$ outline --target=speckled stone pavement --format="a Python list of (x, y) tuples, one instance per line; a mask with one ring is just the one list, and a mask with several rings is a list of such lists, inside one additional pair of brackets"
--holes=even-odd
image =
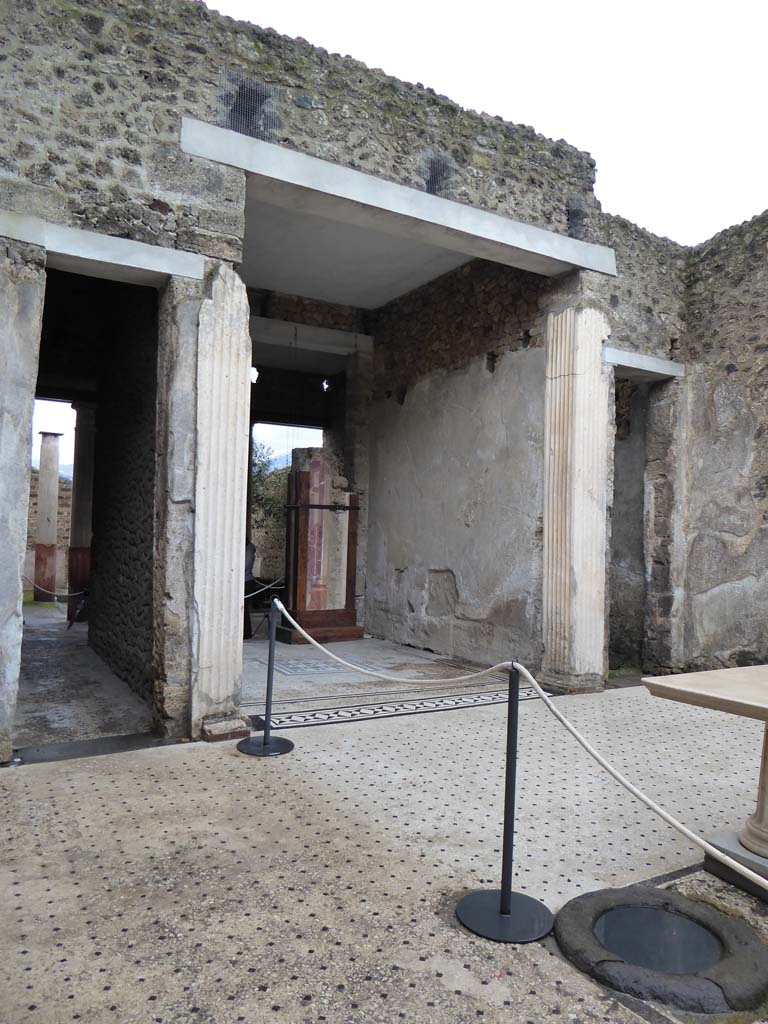
[[(498, 883), (504, 708), (485, 709), (290, 731), (297, 749), (285, 758), (253, 759), (237, 754), (234, 744), (184, 744), (123, 754), (3, 769), (0, 778), (6, 812), (1, 866), (4, 927), (0, 931), (0, 1018), (4, 1023), (229, 1024), (236, 1022), (387, 1024), (398, 1021), (513, 1024), (661, 1021), (675, 1019), (624, 1005), (560, 959), (552, 940), (516, 948), (487, 942), (464, 931), (454, 918), (455, 903), (468, 890)], [(579, 891), (636, 881), (697, 862), (697, 854), (620, 791), (567, 739), (539, 701), (521, 704), (521, 786), (516, 884), (556, 908)], [(624, 770), (693, 826), (705, 830), (735, 824), (751, 809), (759, 749), (751, 722), (651, 699), (642, 689), (560, 699), (568, 712)], [(701, 768), (695, 777), (677, 763), (695, 748)]]

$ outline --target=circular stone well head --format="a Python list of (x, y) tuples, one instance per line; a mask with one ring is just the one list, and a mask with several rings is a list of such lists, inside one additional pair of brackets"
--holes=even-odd
[(635, 886), (622, 889), (609, 889), (583, 895), (566, 904), (555, 919), (555, 934), (562, 952), (578, 968), (609, 987), (648, 1000), (699, 1013), (720, 1013), (757, 1008), (768, 993), (768, 948), (744, 921), (727, 917), (705, 903), (693, 901), (671, 891)]
[(617, 906), (598, 917), (593, 928), (594, 934), (603, 946), (629, 964), (673, 974), (696, 973), (710, 968), (722, 958), (723, 948), (718, 938), (707, 927), (670, 909), (654, 907)]

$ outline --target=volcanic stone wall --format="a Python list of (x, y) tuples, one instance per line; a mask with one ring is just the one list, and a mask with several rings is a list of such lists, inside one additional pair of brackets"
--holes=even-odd
[(681, 344), (681, 354), (687, 366), (685, 417), (683, 422), (685, 482), (684, 561), (680, 614), (683, 622), (679, 667), (698, 668), (768, 662), (768, 625), (764, 611), (768, 605), (768, 304), (768, 213), (721, 233), (691, 251), (688, 272), (688, 330)]
[(0, 0), (4, 40), (0, 79), (4, 107), (0, 151), (0, 206), (58, 222), (239, 261), (243, 231), (244, 173), (189, 158), (178, 149), (181, 115), (216, 123), (397, 182), (565, 233), (569, 230), (569, 208), (593, 210), (594, 161), (566, 143), (547, 140), (529, 128), (467, 110), (419, 85), (410, 85), (353, 61), (258, 27), (220, 16), (197, 2), (146, 3), (139, 0), (49, 0)]
[(503, 352), (544, 346), (543, 329), (537, 319), (539, 295), (548, 282), (541, 277), (491, 262), (476, 259), (393, 301), (371, 314), (370, 327), (376, 339), (375, 392), (377, 397), (393, 397), (401, 403), (407, 390), (423, 375), (437, 370), (457, 370), (480, 356), (487, 361), (490, 371)]

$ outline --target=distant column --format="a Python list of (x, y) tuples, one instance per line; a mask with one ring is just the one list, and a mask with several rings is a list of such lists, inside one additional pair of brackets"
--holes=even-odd
[(56, 591), (56, 554), (59, 478), (59, 433), (41, 432), (42, 436), (38, 485), (38, 503), (35, 557), (35, 579), (34, 600), (44, 602), (52, 600), (51, 593)]
[(94, 464), (95, 407), (88, 403), (72, 404), (77, 414), (76, 422), (69, 555), (68, 591), (76, 593), (88, 587), (90, 574)]

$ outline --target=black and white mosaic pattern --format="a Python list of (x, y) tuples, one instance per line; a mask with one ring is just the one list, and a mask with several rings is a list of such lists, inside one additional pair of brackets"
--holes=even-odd
[[(272, 715), (271, 726), (275, 730), (342, 723), (464, 709), (507, 702), (508, 689), (399, 700), (328, 708), (280, 712)], [(536, 699), (536, 695), (531, 687), (521, 687), (520, 700)], [(256, 729), (264, 729), (263, 716), (255, 715), (250, 717)]]

